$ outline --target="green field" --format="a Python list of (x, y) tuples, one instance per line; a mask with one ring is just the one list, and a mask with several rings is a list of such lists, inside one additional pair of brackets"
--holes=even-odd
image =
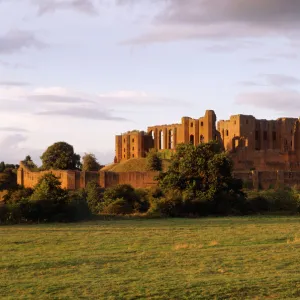
[(0, 299), (300, 299), (300, 217), (246, 217), (240, 218), (189, 219), (126, 220), (101, 221), (73, 224), (31, 225), (1, 226), (0, 231), (1, 235), (0, 292)]

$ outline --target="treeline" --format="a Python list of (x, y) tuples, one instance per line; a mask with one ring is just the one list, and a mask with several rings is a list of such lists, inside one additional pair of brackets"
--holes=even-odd
[(19, 166), (20, 165), (10, 164), (6, 164), (4, 161), (0, 162), (0, 191), (5, 190), (11, 189), (16, 187), (17, 183), (17, 170)]
[[(295, 214), (300, 212), (299, 192), (295, 190), (244, 191), (242, 181), (232, 177), (232, 161), (226, 153), (222, 152), (219, 145), (215, 142), (195, 146), (191, 145), (180, 145), (170, 161), (170, 165), (167, 171), (161, 171), (156, 179), (158, 183), (157, 187), (149, 189), (135, 189), (128, 185), (120, 185), (110, 188), (104, 189), (95, 181), (89, 182), (84, 190), (68, 191), (61, 188), (59, 180), (51, 173), (44, 175), (33, 189), (25, 189), (21, 187), (10, 189), (8, 194), (4, 196), (4, 202), (0, 209), (0, 223), (39, 222), (66, 222), (84, 220), (96, 215), (130, 215), (135, 214), (154, 217), (193, 217), (215, 215), (240, 215), (268, 213)], [(154, 169), (161, 169), (159, 154), (153, 152), (149, 157), (149, 165)]]

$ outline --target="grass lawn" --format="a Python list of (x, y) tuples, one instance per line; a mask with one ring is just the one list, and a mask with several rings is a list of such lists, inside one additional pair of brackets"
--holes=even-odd
[(72, 224), (28, 225), (4, 226), (0, 227), (1, 258), (0, 265), (0, 299), (7, 299), (288, 299), (300, 299), (300, 217), (246, 217), (240, 218), (189, 219), (126, 220), (100, 221)]

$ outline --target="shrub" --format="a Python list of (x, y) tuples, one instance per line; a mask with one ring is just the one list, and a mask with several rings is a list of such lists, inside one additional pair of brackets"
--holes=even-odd
[(299, 212), (299, 196), (296, 192), (289, 190), (268, 190), (266, 191), (252, 192), (248, 192), (247, 207), (248, 212), (253, 213), (280, 212), (284, 212), (295, 213)]
[(94, 180), (89, 182), (88, 183), (86, 187), (85, 192), (82, 191), (83, 195), (86, 199), (87, 204), (90, 210), (93, 214), (98, 214), (101, 210), (103, 206), (103, 195), (104, 191), (97, 182), (97, 181)]
[[(119, 208), (115, 210), (119, 212), (117, 213), (126, 214), (136, 212), (145, 212), (149, 209), (149, 204), (147, 192), (141, 189), (136, 190), (131, 186), (127, 184), (119, 185), (114, 187), (106, 189), (103, 195), (103, 205), (102, 212), (107, 213), (107, 208), (112, 209), (111, 204), (115, 205), (119, 207)], [(120, 209), (124, 208), (123, 213)], [(118, 200), (117, 204), (115, 202)], [(126, 205), (124, 204), (126, 201)]]
[(33, 192), (34, 191), (30, 188), (24, 188), (20, 186), (18, 186), (17, 189), (9, 190), (5, 196), (4, 194), (4, 202), (8, 204), (9, 203), (17, 203), (29, 199)]
[(160, 155), (155, 149), (151, 149), (147, 154), (146, 161), (147, 159), (147, 162), (146, 167), (148, 171), (162, 171), (162, 160)]
[(133, 208), (131, 204), (126, 200), (122, 198), (118, 198), (104, 207), (103, 212), (103, 213), (110, 214), (130, 214), (133, 212)]
[(148, 213), (151, 215), (157, 215), (174, 217), (182, 215), (183, 202), (182, 199), (181, 194), (176, 191), (171, 191), (162, 196), (156, 197), (155, 198), (152, 194), (150, 197), (150, 207)]

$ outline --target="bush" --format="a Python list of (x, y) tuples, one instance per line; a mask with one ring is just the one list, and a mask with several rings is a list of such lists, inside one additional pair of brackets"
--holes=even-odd
[(114, 214), (119, 215), (126, 214), (130, 214), (133, 212), (133, 208), (131, 204), (126, 200), (122, 198), (118, 198), (103, 208), (103, 213), (108, 214)]
[(162, 160), (160, 155), (155, 149), (151, 149), (147, 154), (146, 161), (147, 159), (147, 162), (146, 167), (148, 171), (162, 171)]
[(15, 189), (7, 191), (9, 192), (2, 198), (4, 198), (4, 202), (8, 204), (9, 203), (11, 204), (20, 202), (26, 200), (28, 200), (31, 195), (33, 194), (33, 190), (30, 188), (24, 188), (20, 186)]
[[(114, 187), (106, 189), (103, 195), (103, 203), (102, 212), (108, 213), (107, 210), (113, 210), (118, 211), (118, 214), (122, 214), (146, 212), (148, 210), (149, 206), (148, 194), (147, 191), (140, 189), (136, 190), (131, 186), (127, 184), (119, 185)], [(114, 209), (115, 206), (119, 208)], [(123, 207), (124, 211), (121, 211)]]
[(88, 206), (90, 210), (93, 214), (97, 214), (102, 210), (103, 204), (103, 197), (104, 189), (102, 189), (96, 180), (95, 180), (88, 182), (88, 183), (86, 187), (85, 192), (83, 190), (82, 193), (83, 197), (86, 197), (86, 199)]
[(289, 190), (266, 190), (268, 191), (250, 192), (248, 194), (247, 207), (247, 211), (250, 213), (285, 212), (292, 213), (296, 213), (300, 211), (300, 205), (299, 196), (296, 192)]
[(148, 211), (149, 215), (156, 215), (165, 216), (176, 217), (182, 215), (183, 209), (183, 202), (181, 194), (176, 191), (171, 191), (163, 195), (162, 196), (159, 190), (154, 190), (155, 194), (150, 195), (150, 207)]
[(1, 223), (39, 222), (66, 222), (82, 220), (86, 219), (90, 217), (90, 212), (84, 195), (81, 191), (75, 192), (69, 192), (60, 188), (60, 183), (54, 175), (50, 174), (47, 174), (41, 178), (34, 190), (20, 188), (13, 191), (9, 191), (5, 198), (5, 204), (1, 205), (0, 218)]

